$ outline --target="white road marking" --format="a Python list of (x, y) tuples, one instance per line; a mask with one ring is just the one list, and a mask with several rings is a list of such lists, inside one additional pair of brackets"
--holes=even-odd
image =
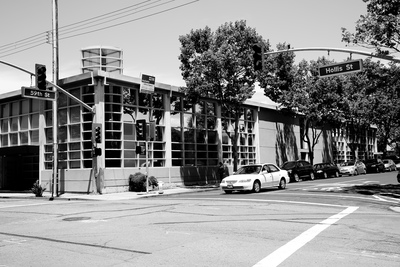
[[(0, 209), (12, 208), (19, 207), (38, 206), (42, 205), (59, 204), (74, 203), (78, 203), (78, 201), (71, 202), (61, 201), (53, 202), (55, 201), (48, 201), (50, 202), (46, 202), (38, 203), (28, 204), (12, 205), (0, 206)], [(80, 200), (79, 202), (81, 202)]]
[(332, 216), (316, 225), (304, 232), (294, 239), (290, 241), (285, 245), (276, 250), (265, 258), (260, 261), (253, 266), (262, 267), (266, 266), (271, 267), (277, 266), (306, 244), (331, 225), (335, 223), (344, 217), (354, 212), (359, 207), (349, 207), (341, 212)]

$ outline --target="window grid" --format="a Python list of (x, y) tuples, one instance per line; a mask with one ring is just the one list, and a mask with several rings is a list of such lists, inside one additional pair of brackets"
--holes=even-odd
[[(160, 167), (165, 166), (165, 131), (164, 118), (165, 114), (164, 105), (164, 101), (165, 95), (156, 93), (152, 94), (147, 94), (139, 93), (139, 87), (134, 88), (123, 88), (123, 119), (123, 126), (124, 142), (123, 146), (124, 150), (123, 157), (123, 167), (144, 167), (146, 164), (146, 153), (148, 153), (148, 163), (149, 167)], [(135, 121), (141, 119), (145, 119), (147, 123), (146, 128), (147, 132), (149, 132), (149, 120), (154, 121), (156, 125), (155, 130), (155, 137), (153, 141), (147, 143), (148, 147), (146, 149), (146, 141), (137, 141), (136, 132)], [(147, 152), (140, 154), (136, 154), (136, 146), (140, 146)], [(150, 111), (152, 115), (148, 115)]]
[(197, 105), (193, 105), (185, 100), (183, 96), (173, 95), (171, 99), (171, 131), (172, 161), (172, 166), (214, 166), (218, 164), (218, 135), (216, 129), (216, 104), (211, 102), (200, 101)]
[[(238, 146), (238, 164), (241, 165), (253, 164), (256, 163), (256, 148), (254, 142), (255, 138), (255, 134), (253, 130), (255, 121), (254, 120), (253, 109), (244, 109), (244, 115), (239, 119)], [(223, 130), (222, 135), (222, 154), (223, 160), (226, 160), (228, 164), (233, 164), (233, 145), (231, 140), (225, 130), (225, 127), (229, 132), (232, 136), (234, 133), (234, 126), (235, 122), (234, 118), (230, 117), (228, 112), (223, 112), (223, 114), (227, 114), (222, 119)]]
[(0, 147), (4, 147), (26, 145), (39, 145), (39, 100), (33, 99), (23, 99), (8, 103), (2, 104), (0, 108), (1, 117), (0, 124)]

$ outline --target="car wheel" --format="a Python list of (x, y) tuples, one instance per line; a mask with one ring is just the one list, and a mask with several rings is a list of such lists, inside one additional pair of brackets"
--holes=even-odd
[(300, 178), (298, 174), (296, 172), (293, 177), (294, 177), (294, 181), (297, 182), (299, 182)]
[(397, 180), (400, 184), (400, 171), (397, 175)]
[(259, 193), (261, 189), (260, 184), (260, 182), (256, 181), (255, 181), (253, 185), (253, 190), (251, 190), (255, 193)]
[(325, 171), (323, 174), (323, 178), (326, 179), (328, 178), (328, 175)]
[(281, 189), (285, 189), (286, 187), (286, 180), (283, 178), (282, 178), (279, 183), (279, 184), (278, 188)]
[(379, 174), (380, 170), (377, 166), (376, 171), (377, 174), (378, 172)]
[(358, 171), (356, 169), (353, 174), (353, 176), (354, 176), (358, 175)]
[(309, 175), (310, 180), (314, 180), (315, 178), (314, 174), (312, 171)]
[(339, 172), (336, 171), (335, 173), (335, 177), (338, 178), (339, 176)]
[(227, 194), (231, 194), (232, 192), (233, 191), (227, 190), (223, 191)]

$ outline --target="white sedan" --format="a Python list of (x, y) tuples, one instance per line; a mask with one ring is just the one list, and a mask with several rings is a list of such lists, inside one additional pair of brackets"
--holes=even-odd
[(260, 192), (261, 189), (276, 186), (280, 189), (285, 189), (288, 182), (289, 184), (289, 176), (287, 171), (281, 169), (274, 164), (270, 163), (264, 163), (260, 164), (253, 164), (244, 166), (238, 169), (234, 174), (227, 177), (222, 180), (220, 184), (220, 188), (226, 193), (231, 193), (234, 191), (252, 191), (256, 193)]

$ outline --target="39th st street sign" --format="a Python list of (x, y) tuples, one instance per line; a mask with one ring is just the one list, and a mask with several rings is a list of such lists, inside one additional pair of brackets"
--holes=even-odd
[(320, 77), (324, 77), (338, 75), (359, 72), (363, 70), (362, 65), (362, 61), (361, 59), (359, 60), (349, 61), (337, 64), (328, 65), (320, 67), (319, 68), (319, 73)]

